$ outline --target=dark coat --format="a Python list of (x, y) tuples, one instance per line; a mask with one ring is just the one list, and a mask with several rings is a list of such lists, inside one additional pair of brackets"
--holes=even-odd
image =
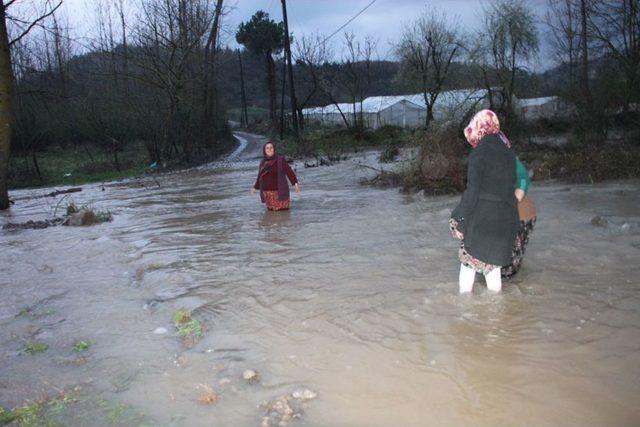
[(486, 135), (469, 156), (467, 176), (467, 187), (458, 206), (453, 211), (451, 217), (459, 222), (458, 230), (464, 234), (464, 245), (467, 252), (480, 261), (499, 266), (511, 264), (512, 249), (519, 226), (517, 203), (514, 193), (516, 178), (516, 157), (512, 150), (504, 144), (498, 135)]

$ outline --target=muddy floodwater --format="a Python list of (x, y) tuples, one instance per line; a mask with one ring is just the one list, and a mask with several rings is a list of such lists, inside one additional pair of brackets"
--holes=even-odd
[[(0, 215), (0, 225), (58, 216), (69, 201), (112, 212), (114, 221), (90, 227), (52, 227), (41, 230), (0, 230), (0, 406), (11, 408), (65, 394), (74, 396), (47, 415), (59, 425), (260, 426), (267, 411), (260, 403), (306, 388), (318, 396), (302, 402), (290, 426), (638, 426), (640, 419), (640, 181), (628, 181), (588, 185), (534, 182), (531, 193), (538, 207), (538, 220), (520, 273), (497, 295), (489, 294), (479, 276), (472, 295), (457, 295), (457, 246), (448, 233), (448, 217), (460, 196), (427, 197), (361, 186), (359, 180), (374, 173), (363, 165), (376, 165), (376, 153), (358, 154), (330, 167), (305, 168), (301, 162), (295, 162), (303, 193), (293, 195), (291, 212), (265, 212), (257, 194), (249, 194), (256, 175), (259, 151), (254, 140), (246, 135), (246, 145), (228, 160), (189, 170), (99, 185), (85, 185), (82, 192), (51, 198), (35, 198), (53, 189), (12, 191), (15, 206)], [(173, 325), (173, 315), (185, 309), (203, 323), (204, 335), (192, 348), (185, 348)], [(218, 400), (209, 405), (197, 401), (205, 385), (216, 391)], [(249, 383), (242, 378), (247, 368), (258, 372), (258, 382)], [(48, 344), (46, 351), (25, 351), (30, 342)]]

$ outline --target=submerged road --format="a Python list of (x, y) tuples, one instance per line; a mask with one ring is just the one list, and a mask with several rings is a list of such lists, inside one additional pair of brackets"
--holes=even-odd
[[(82, 192), (56, 199), (32, 197), (53, 189), (22, 190), (11, 193), (18, 202), (10, 211), (0, 213), (0, 224), (47, 218), (71, 201), (114, 213), (114, 221), (91, 227), (52, 227), (42, 230), (0, 230), (0, 407), (14, 407), (65, 393), (73, 398), (60, 405), (44, 405), (42, 416), (61, 425), (255, 426), (282, 421), (260, 404), (305, 388), (318, 394), (309, 401), (287, 400), (303, 418), (290, 425), (326, 426), (523, 425), (640, 425), (638, 368), (640, 333), (640, 183), (633, 181), (587, 185), (534, 183), (532, 194), (539, 208), (539, 220), (526, 255), (523, 269), (499, 296), (487, 292), (480, 278), (472, 295), (457, 296), (457, 246), (448, 233), (447, 220), (459, 196), (426, 197), (361, 186), (359, 180), (373, 172), (362, 165), (378, 167), (377, 153), (359, 154), (332, 166), (305, 169), (299, 161), (294, 164), (304, 191), (293, 196), (291, 212), (265, 212), (258, 195), (248, 192), (254, 181), (264, 138), (238, 132), (242, 149), (223, 161), (193, 169), (99, 185), (85, 185)], [(203, 336), (189, 349), (178, 335), (173, 320), (177, 311), (186, 310), (203, 323)], [(199, 403), (208, 386), (219, 398), (213, 405)], [(247, 369), (258, 371), (259, 381), (250, 384), (242, 378)], [(595, 214), (607, 219), (606, 228), (590, 224)], [(33, 351), (35, 343), (47, 344), (45, 351)], [(82, 341), (90, 344), (82, 351), (75, 346)]]

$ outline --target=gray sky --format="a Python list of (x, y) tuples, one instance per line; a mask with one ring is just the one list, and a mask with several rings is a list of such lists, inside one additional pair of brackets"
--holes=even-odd
[[(376, 2), (360, 15), (343, 30), (330, 40), (335, 54), (339, 58), (343, 31), (352, 31), (358, 36), (372, 35), (378, 42), (378, 56), (382, 59), (393, 59), (390, 45), (399, 39), (403, 24), (411, 21), (428, 6), (444, 11), (452, 21), (456, 16), (462, 28), (472, 34), (480, 25), (484, 0), (376, 0)], [(319, 32), (326, 36), (332, 33), (345, 23), (371, 2), (371, 0), (287, 0), (290, 32), (297, 36)], [(226, 31), (222, 41), (235, 47), (234, 33), (240, 22), (248, 20), (260, 8), (268, 13), (273, 20), (280, 21), (282, 17), (280, 0), (225, 0), (229, 13), (224, 24)], [(80, 34), (88, 35), (90, 26), (88, 24), (92, 20), (90, 11), (98, 0), (64, 0), (64, 7), (70, 18), (70, 25), (77, 27)], [(531, 64), (532, 68), (539, 69), (549, 67), (545, 48), (547, 44), (545, 28), (542, 24), (546, 10), (546, 0), (529, 0), (527, 3), (538, 16), (542, 51), (538, 63)], [(136, 4), (139, 0), (127, 0), (132, 4)]]

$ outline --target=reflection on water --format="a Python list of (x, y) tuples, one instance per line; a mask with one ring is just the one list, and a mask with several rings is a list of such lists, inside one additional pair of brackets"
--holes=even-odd
[[(86, 188), (72, 197), (76, 204), (91, 204), (114, 213), (114, 222), (90, 228), (55, 228), (2, 233), (0, 323), (0, 406), (14, 406), (41, 393), (78, 385), (107, 405), (77, 405), (67, 424), (130, 424), (256, 426), (263, 413), (258, 404), (303, 386), (318, 392), (320, 396), (306, 405), (302, 424), (323, 426), (522, 425), (636, 425), (640, 422), (638, 373), (640, 333), (640, 267), (638, 263), (640, 185), (632, 182), (568, 188), (555, 184), (533, 186), (540, 217), (521, 273), (498, 295), (488, 294), (480, 278), (472, 295), (457, 296), (456, 244), (448, 236), (447, 219), (457, 197), (426, 198), (361, 187), (357, 179), (369, 172), (356, 166), (357, 162), (373, 163), (374, 153), (333, 166), (297, 170), (304, 192), (293, 196), (292, 211), (268, 212), (248, 190), (254, 179), (258, 160), (242, 160), (159, 176), (159, 185), (145, 179)], [(205, 324), (206, 336), (191, 349), (184, 349), (172, 326), (172, 315), (179, 309), (189, 310)], [(2, 216), (2, 222), (42, 218), (51, 213), (52, 202), (28, 197), (49, 190), (25, 191), (13, 195), (22, 202)], [(198, 384), (210, 384), (221, 397), (212, 407), (197, 404)], [(48, 342), (47, 353), (29, 356), (21, 352), (25, 341)], [(75, 342), (85, 338), (96, 342), (82, 358), (72, 350)], [(240, 379), (245, 369), (257, 369), (262, 380), (255, 386)], [(591, 226), (590, 218), (597, 214), (612, 216), (609, 229)], [(109, 405), (127, 405), (122, 419), (110, 419)], [(162, 326), (168, 334), (153, 333)]]

